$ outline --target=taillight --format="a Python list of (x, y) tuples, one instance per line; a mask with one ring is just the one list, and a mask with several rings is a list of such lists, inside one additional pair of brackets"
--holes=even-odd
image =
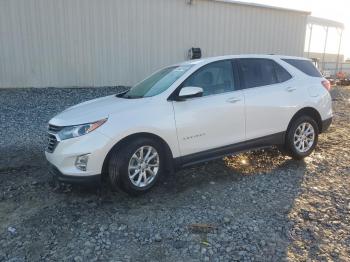
[(329, 81), (328, 80), (324, 80), (321, 82), (323, 86), (328, 90), (326, 91), (330, 91), (331, 87), (331, 85)]

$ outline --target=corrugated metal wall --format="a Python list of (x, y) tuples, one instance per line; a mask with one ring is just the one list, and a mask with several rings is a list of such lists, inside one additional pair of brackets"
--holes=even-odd
[(307, 14), (303, 13), (202, 0), (195, 0), (192, 5), (188, 5), (186, 0), (0, 0), (0, 87), (91, 86), (132, 85), (160, 67), (185, 60), (187, 51), (192, 46), (201, 47), (205, 56), (246, 53), (271, 53), (303, 56)]

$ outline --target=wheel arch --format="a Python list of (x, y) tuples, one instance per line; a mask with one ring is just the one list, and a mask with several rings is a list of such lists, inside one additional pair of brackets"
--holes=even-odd
[(305, 115), (309, 116), (315, 120), (316, 121), (320, 134), (322, 131), (322, 119), (320, 114), (315, 108), (311, 107), (305, 107), (296, 112), (290, 121), (287, 128), (287, 133), (289, 129), (294, 120), (301, 116)]
[(164, 139), (159, 136), (152, 133), (144, 132), (138, 132), (140, 133), (135, 133), (127, 136), (120, 140), (110, 149), (105, 158), (103, 163), (102, 170), (102, 175), (106, 175), (108, 172), (108, 163), (112, 152), (118, 148), (120, 148), (125, 145), (131, 140), (142, 137), (143, 138), (150, 138), (160, 142), (162, 144), (164, 151), (165, 152), (167, 161), (166, 166), (169, 167), (169, 171), (172, 171), (174, 167), (173, 166), (173, 154), (168, 144)]

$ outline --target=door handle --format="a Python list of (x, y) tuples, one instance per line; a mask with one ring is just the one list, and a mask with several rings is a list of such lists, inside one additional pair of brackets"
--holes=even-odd
[(285, 89), (289, 92), (292, 92), (296, 90), (296, 88), (294, 87), (288, 87)]
[(241, 99), (237, 97), (234, 97), (227, 99), (227, 102), (231, 103), (235, 103), (241, 101)]

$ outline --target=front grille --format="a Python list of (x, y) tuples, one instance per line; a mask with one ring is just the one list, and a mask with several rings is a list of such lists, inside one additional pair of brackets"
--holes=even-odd
[(48, 129), (48, 131), (52, 133), (56, 133), (60, 131), (60, 129), (61, 131), (63, 127), (53, 125), (49, 124)]
[(48, 133), (48, 142), (47, 146), (46, 151), (50, 153), (54, 152), (55, 149), (58, 143), (58, 142), (55, 135)]

